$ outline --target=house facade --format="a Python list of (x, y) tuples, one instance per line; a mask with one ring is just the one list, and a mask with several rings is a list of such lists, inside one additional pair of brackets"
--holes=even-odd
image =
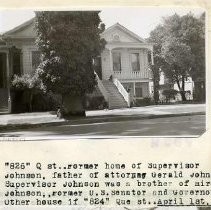
[(19, 26), (1, 35), (0, 42), (0, 99), (1, 97), (0, 104), (0, 111), (6, 111), (11, 112), (11, 101), (10, 82), (11, 76), (15, 74), (20, 75), (25, 73), (29, 73), (33, 72), (36, 68), (38, 64), (39, 58), (39, 52), (35, 44), (35, 36), (36, 34), (34, 30), (34, 19), (32, 19)]
[(149, 62), (153, 62), (153, 45), (147, 42), (143, 39), (126, 28), (118, 23), (110, 27), (103, 32), (102, 36), (106, 41), (107, 43), (104, 50), (101, 55), (102, 71), (102, 80), (108, 80), (112, 76), (113, 78), (118, 79), (125, 89), (130, 91), (131, 98), (138, 99), (151, 96), (153, 89), (152, 75), (149, 66)]
[[(104, 31), (101, 36), (105, 39), (107, 43), (104, 50), (101, 55), (102, 77), (100, 78), (96, 75), (98, 82), (98, 88), (108, 103), (110, 108), (118, 108), (129, 107), (131, 103), (131, 100), (144, 98), (145, 97), (149, 97), (152, 93), (153, 89), (152, 76), (149, 67), (149, 61), (153, 63), (153, 45), (148, 43), (140, 37), (127, 29), (123, 26), (117, 23)], [(3, 34), (0, 40), (0, 110), (4, 110), (11, 111), (10, 79), (12, 75), (16, 74), (19, 75), (26, 73), (33, 73), (39, 64), (40, 54), (35, 44), (36, 32), (34, 28), (34, 19), (32, 19), (19, 26)]]

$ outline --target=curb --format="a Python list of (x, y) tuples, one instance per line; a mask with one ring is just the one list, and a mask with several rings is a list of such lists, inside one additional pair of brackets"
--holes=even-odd
[(188, 116), (201, 115), (205, 115), (205, 112), (195, 112), (191, 113), (187, 113), (173, 114), (153, 115), (137, 115), (123, 116), (121, 115), (111, 116), (93, 117), (83, 118), (68, 120), (60, 122), (38, 123), (40, 124), (16, 124), (0, 125), (0, 133), (2, 133), (6, 131), (14, 131), (17, 129), (19, 130), (33, 128), (46, 127), (53, 126), (72, 125), (82, 124), (93, 123), (113, 122), (127, 121), (136, 120), (148, 119), (163, 118), (171, 117)]

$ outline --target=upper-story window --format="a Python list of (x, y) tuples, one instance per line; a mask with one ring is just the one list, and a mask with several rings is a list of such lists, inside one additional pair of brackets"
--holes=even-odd
[(140, 71), (140, 66), (139, 57), (139, 53), (132, 53), (131, 56), (131, 62), (132, 70), (135, 71)]
[(40, 51), (33, 51), (31, 52), (32, 58), (32, 69), (35, 71), (39, 65), (41, 60), (40, 59), (41, 55)]
[(113, 59), (113, 71), (121, 71), (121, 53), (119, 52), (114, 52), (112, 53)]

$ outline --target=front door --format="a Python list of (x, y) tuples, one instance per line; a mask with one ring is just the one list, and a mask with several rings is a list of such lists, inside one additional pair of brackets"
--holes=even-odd
[(8, 110), (8, 92), (7, 81), (7, 77), (6, 60), (6, 53), (0, 53), (0, 113), (3, 112), (7, 112)]

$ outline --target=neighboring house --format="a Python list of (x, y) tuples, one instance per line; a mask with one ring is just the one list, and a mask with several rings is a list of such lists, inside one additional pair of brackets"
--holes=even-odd
[[(144, 40), (118, 23), (103, 31), (102, 37), (107, 41), (107, 43), (104, 50), (101, 55), (101, 66), (102, 64), (101, 80), (97, 75), (98, 83), (98, 88), (108, 103), (110, 109), (116, 108), (129, 107), (132, 100), (147, 97), (149, 97), (152, 93), (153, 84), (149, 67), (148, 55), (151, 55), (151, 61), (153, 64), (153, 45), (148, 43)], [(34, 19), (32, 19), (19, 26), (3, 34), (0, 40), (0, 110), (5, 109), (11, 110), (10, 83), (9, 79), (14, 74), (32, 73), (36, 69), (39, 64), (40, 58), (40, 53), (35, 44), (36, 33), (34, 27)]]
[(16, 74), (20, 75), (24, 73), (31, 73), (38, 67), (40, 54), (35, 44), (35, 38), (36, 34), (34, 30), (34, 19), (32, 19), (19, 26), (5, 33), (1, 36), (0, 47), (0, 110), (7, 110), (11, 113), (11, 107), (10, 84), (10, 79), (12, 75)]
[[(185, 85), (186, 99), (189, 100), (193, 100), (194, 83), (194, 82), (190, 76), (188, 77), (187, 77), (185, 81)], [(181, 95), (179, 93), (176, 98), (177, 101), (182, 101)], [(176, 84), (174, 84), (174, 89), (178, 91), (179, 91), (178, 85)]]
[[(164, 89), (173, 89), (179, 91), (178, 85), (175, 83), (170, 82), (163, 72), (160, 73), (160, 77), (159, 86), (160, 86), (159, 91), (159, 98), (161, 102), (164, 102), (165, 100), (165, 98), (162, 93)], [(191, 77), (190, 76), (186, 78), (185, 83), (186, 99), (189, 100), (193, 100), (194, 83)], [(181, 95), (178, 93), (175, 97), (175, 99), (172, 99), (171, 102), (182, 101)]]

